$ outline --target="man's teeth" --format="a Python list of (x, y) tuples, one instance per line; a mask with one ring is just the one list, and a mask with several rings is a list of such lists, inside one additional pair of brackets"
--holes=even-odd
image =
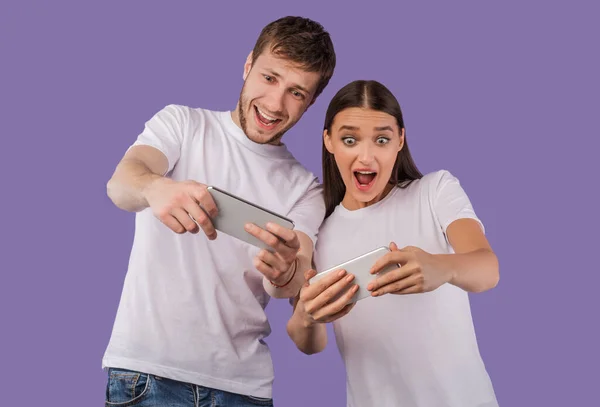
[(274, 121), (278, 119), (269, 116), (265, 114), (257, 108), (258, 113), (265, 119), (269, 121)]

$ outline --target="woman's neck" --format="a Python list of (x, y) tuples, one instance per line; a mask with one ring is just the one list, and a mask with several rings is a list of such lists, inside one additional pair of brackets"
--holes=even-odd
[(347, 190), (343, 199), (341, 203), (347, 210), (356, 210), (364, 208), (375, 204), (383, 200), (396, 185), (392, 183), (388, 183), (382, 192), (370, 201), (366, 202), (355, 199)]

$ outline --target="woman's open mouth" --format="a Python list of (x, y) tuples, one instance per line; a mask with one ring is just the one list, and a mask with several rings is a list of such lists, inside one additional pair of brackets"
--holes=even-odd
[(356, 185), (358, 189), (362, 191), (366, 191), (370, 189), (374, 182), (377, 176), (377, 172), (369, 170), (362, 170), (362, 169), (353, 172)]

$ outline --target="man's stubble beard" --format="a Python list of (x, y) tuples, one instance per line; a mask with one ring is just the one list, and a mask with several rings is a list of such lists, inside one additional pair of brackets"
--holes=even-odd
[(238, 115), (241, 127), (244, 133), (250, 140), (259, 144), (280, 144), (280, 141), (283, 136), (295, 123), (291, 123), (288, 127), (283, 129), (272, 137), (266, 141), (258, 141), (254, 140), (249, 136), (247, 128), (247, 119), (245, 115), (245, 109), (250, 107), (250, 103), (244, 98), (244, 87), (243, 87), (239, 97), (238, 108)]

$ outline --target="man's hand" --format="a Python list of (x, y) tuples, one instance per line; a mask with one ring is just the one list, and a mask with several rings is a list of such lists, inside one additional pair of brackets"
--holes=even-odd
[(250, 234), (260, 240), (273, 249), (273, 252), (263, 249), (260, 251), (254, 259), (254, 267), (274, 284), (279, 286), (285, 284), (292, 278), (291, 274), (296, 272), (297, 265), (297, 257), (300, 247), (300, 243), (297, 234), (292, 230), (273, 223), (267, 223), (266, 230), (261, 228), (254, 224), (247, 224), (244, 229)]
[(143, 191), (143, 195), (154, 214), (160, 221), (176, 233), (181, 234), (186, 232), (198, 233), (200, 227), (211, 241), (216, 239), (217, 234), (210, 219), (218, 214), (216, 205), (206, 185), (193, 181), (175, 181), (168, 178), (160, 177), (150, 183)]

